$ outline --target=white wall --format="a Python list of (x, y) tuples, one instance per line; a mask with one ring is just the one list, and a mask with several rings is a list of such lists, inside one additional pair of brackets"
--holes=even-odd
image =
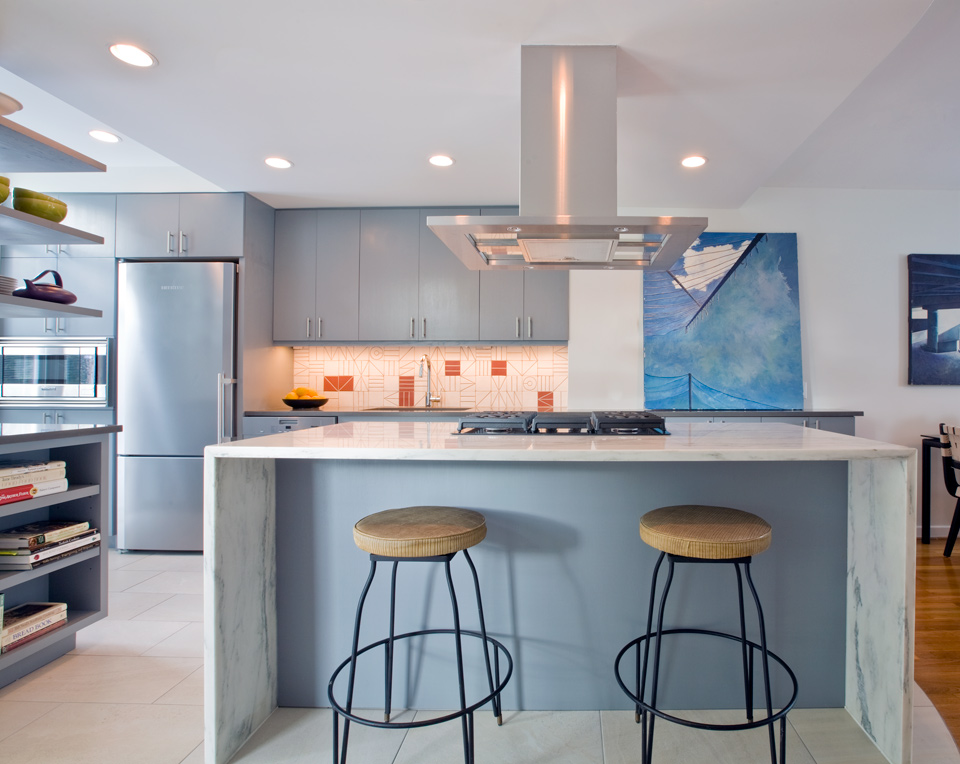
[[(694, 210), (620, 209), (625, 216), (653, 214), (707, 216), (711, 231), (795, 232), (798, 236), (802, 345), (807, 408), (864, 411), (857, 421), (857, 435), (918, 448), (920, 433), (936, 433), (939, 421), (960, 422), (960, 387), (907, 385), (908, 305), (906, 255), (913, 253), (960, 254), (960, 192), (763, 188), (738, 210)], [(569, 347), (569, 408), (642, 405), (642, 333), (637, 329), (641, 297), (635, 274), (571, 273), (571, 335)], [(933, 477), (933, 534), (945, 535), (955, 504), (946, 494), (935, 470)], [(614, 295), (594, 288), (601, 278), (615, 285)]]

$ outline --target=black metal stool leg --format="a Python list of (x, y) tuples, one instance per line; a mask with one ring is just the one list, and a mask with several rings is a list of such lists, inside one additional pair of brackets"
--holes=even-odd
[[(375, 560), (371, 560), (370, 571), (359, 600), (355, 621), (355, 627), (352, 646), (350, 670), (348, 680), (348, 689), (345, 709), (348, 713), (352, 713), (352, 707), (361, 621), (364, 602), (374, 579), (377, 564)], [(343, 725), (342, 748), (340, 752), (340, 764), (346, 764), (350, 719), (346, 718)], [(334, 764), (337, 760), (338, 735), (334, 734)], [(337, 726), (337, 714), (334, 712), (334, 725)]]
[[(477, 602), (487, 676), (491, 693), (499, 683), (499, 666), (496, 667), (496, 685), (494, 681), (494, 675), (491, 669), (491, 661), (490, 661), (480, 587), (476, 569), (467, 550), (463, 550), (464, 557), (467, 561), (473, 577)], [(500, 694), (495, 694), (492, 704), (494, 715), (499, 725), (502, 725), (502, 713), (500, 699)], [(495, 649), (495, 659), (497, 653)]]
[(748, 649), (746, 633), (742, 576), (739, 563), (734, 563), (737, 576), (738, 595), (741, 641), (742, 660), (743, 666), (745, 699), (746, 719), (753, 722), (753, 685), (752, 662), (753, 652), (751, 648), (748, 662)]
[(388, 640), (385, 646), (385, 691), (384, 722), (390, 722), (392, 703), (392, 681), (394, 654), (396, 585), (397, 573), (399, 562), (395, 560), (392, 567), (391, 582), (389, 616), (389, 633)]
[[(661, 552), (653, 572), (648, 609), (646, 628), (647, 637), (644, 643), (644, 651), (642, 663), (639, 648), (639, 642), (637, 647), (636, 668), (636, 696), (642, 699), (645, 691), (647, 661), (648, 657), (657, 582), (660, 568), (666, 553)], [(638, 703), (635, 707), (635, 722), (639, 724), (644, 713)]]
[[(460, 711), (466, 711), (466, 699), (460, 624), (459, 614), (456, 595), (452, 578), (449, 558), (444, 563), (445, 571), (451, 602), (453, 617), (456, 648), (460, 705)], [(473, 754), (472, 725), (467, 718), (468, 714), (464, 713), (461, 719), (463, 738), (464, 758), (465, 764), (473, 764)]]
[[(673, 555), (668, 555), (668, 572), (660, 602), (657, 626), (657, 642), (655, 650), (651, 694), (651, 706), (656, 708), (663, 626), (663, 619), (666, 602), (674, 573), (674, 560)], [(651, 714), (649, 719), (648, 736), (642, 751), (642, 764), (649, 764), (652, 760), (652, 751), (654, 732), (655, 716)]]
[[(752, 593), (757, 610), (760, 635), (765, 695), (768, 719), (773, 716), (772, 699), (769, 672), (769, 664), (763, 613), (759, 597), (752, 581), (749, 559), (744, 564), (747, 582)], [(777, 764), (777, 748), (775, 739), (774, 724), (772, 720), (768, 726), (770, 750), (772, 764)], [(781, 724), (781, 751), (785, 754), (783, 743), (783, 724)], [(785, 718), (780, 721), (785, 723)], [(786, 764), (782, 760), (780, 764)]]

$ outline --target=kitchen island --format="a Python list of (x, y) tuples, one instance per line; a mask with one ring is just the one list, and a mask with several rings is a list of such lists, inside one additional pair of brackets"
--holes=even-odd
[[(636, 526), (641, 514), (658, 506), (681, 503), (722, 504), (758, 513), (773, 524), (773, 545), (753, 563), (772, 648), (794, 668), (800, 680), (802, 707), (845, 707), (892, 764), (909, 763), (911, 748), (915, 494), (916, 453), (913, 449), (785, 424), (675, 424), (669, 436), (563, 435), (457, 435), (449, 422), (354, 422), (211, 446), (205, 450), (205, 741), (207, 762), (226, 762), (277, 706), (326, 706), (326, 680), (348, 650), (354, 607), (369, 561), (352, 545), (352, 523), (375, 510), (418, 504), (448, 504), (480, 510), (487, 517), (488, 535), (475, 552), (489, 628), (510, 649), (518, 666), (504, 699), (505, 708), (600, 709), (628, 707), (612, 676), (613, 656), (642, 629), (654, 552), (640, 542)], [(683, 594), (672, 618), (729, 628), (736, 598), (720, 575), (680, 579)], [(736, 681), (738, 661), (700, 649), (722, 671), (717, 682), (703, 685), (692, 667), (677, 666), (665, 704), (674, 707), (724, 707), (738, 702), (724, 688)], [(432, 625), (446, 614), (425, 566), (409, 566), (402, 579), (399, 610)], [(412, 656), (394, 695), (420, 707), (442, 707), (444, 702), (422, 668), (423, 661), (445, 662), (434, 649)], [(371, 592), (367, 623), (379, 623), (384, 593)]]

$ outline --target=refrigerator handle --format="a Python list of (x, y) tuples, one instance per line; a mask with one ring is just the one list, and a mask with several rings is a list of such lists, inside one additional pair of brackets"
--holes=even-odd
[(217, 443), (220, 444), (232, 438), (232, 433), (228, 434), (224, 432), (224, 390), (225, 386), (236, 384), (237, 380), (234, 378), (228, 378), (221, 371), (218, 375), (217, 402), (218, 415), (217, 413), (218, 423), (218, 428)]

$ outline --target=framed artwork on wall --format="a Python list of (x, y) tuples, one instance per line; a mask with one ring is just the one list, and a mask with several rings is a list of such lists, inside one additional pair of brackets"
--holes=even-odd
[(960, 353), (957, 348), (960, 343), (960, 255), (909, 254), (907, 259), (908, 267), (909, 316), (908, 383), (912, 385), (960, 385)]
[(796, 233), (719, 233), (705, 232), (667, 272), (644, 272), (643, 284), (644, 384), (645, 407), (649, 409), (681, 410), (783, 410), (803, 408), (803, 391)]

